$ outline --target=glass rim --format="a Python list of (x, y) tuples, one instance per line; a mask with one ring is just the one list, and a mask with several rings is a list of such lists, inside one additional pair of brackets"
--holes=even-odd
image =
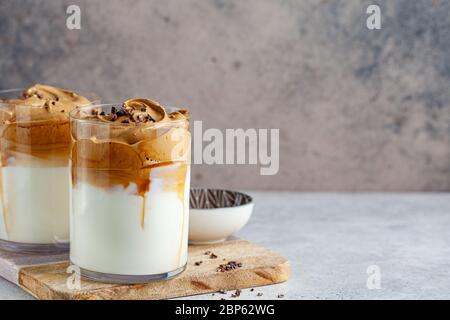
[[(4, 89), (0, 90), (0, 108), (4, 108), (14, 106), (34, 108), (41, 108), (44, 106), (35, 104), (23, 103), (17, 103), (5, 102), (2, 96), (5, 94), (9, 94), (17, 92), (22, 92), (28, 88), (14, 88), (12, 89)], [(92, 92), (85, 92), (80, 90), (69, 90), (75, 93), (76, 95), (84, 97), (90, 101), (89, 104), (84, 104), (77, 107), (82, 107), (87, 106), (93, 103), (99, 103), (101, 100), (100, 96)], [(11, 97), (10, 99), (16, 99), (18, 98)], [(70, 91), (67, 89), (62, 89), (66, 90)]]
[[(111, 107), (116, 107), (122, 104), (122, 102), (118, 103), (92, 104), (90, 104), (81, 106), (77, 108), (72, 110), (69, 114), (69, 118), (74, 121), (84, 123), (89, 123), (97, 125), (115, 126), (126, 127), (151, 127), (155, 128), (162, 127), (170, 125), (183, 124), (190, 121), (190, 117), (183, 119), (174, 120), (168, 121), (164, 121), (141, 123), (137, 125), (132, 123), (104, 122), (91, 119), (82, 119), (78, 116), (78, 112), (84, 109), (100, 108)], [(182, 107), (160, 106), (165, 110), (167, 114), (178, 111), (182, 109)]]

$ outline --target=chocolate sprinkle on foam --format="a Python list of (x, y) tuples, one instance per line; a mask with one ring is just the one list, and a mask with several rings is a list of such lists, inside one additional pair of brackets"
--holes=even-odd
[(149, 99), (139, 98), (126, 100), (121, 106), (112, 106), (109, 112), (106, 112), (98, 107), (93, 106), (90, 112), (86, 112), (80, 111), (79, 117), (106, 122), (117, 122), (125, 124), (134, 124), (153, 123), (163, 121), (171, 121), (185, 119), (189, 119), (189, 112), (184, 108), (169, 114), (166, 113), (165, 108), (158, 103)]
[(234, 261), (231, 261), (226, 264), (222, 264), (215, 270), (218, 272), (225, 272), (230, 271), (235, 269), (240, 268), (242, 267), (242, 263)]

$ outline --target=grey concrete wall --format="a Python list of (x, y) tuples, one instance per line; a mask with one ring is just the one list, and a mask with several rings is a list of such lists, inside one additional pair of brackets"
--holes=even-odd
[[(0, 88), (20, 87), (39, 82), (93, 91), (111, 101), (137, 96), (147, 96), (169, 105), (185, 105), (191, 109), (195, 119), (203, 119), (205, 127), (230, 128), (280, 128), (280, 173), (271, 177), (260, 176), (258, 168), (251, 166), (193, 166), (193, 184), (232, 188), (316, 190), (450, 190), (450, 31), (450, 1), (357, 1), (233, 0), (105, 1), (1, 0), (0, 5)], [(382, 31), (370, 31), (365, 27), (366, 9), (369, 3), (380, 4), (382, 11)], [(67, 4), (80, 4), (82, 11), (82, 27), (81, 31), (67, 30), (65, 24)]]

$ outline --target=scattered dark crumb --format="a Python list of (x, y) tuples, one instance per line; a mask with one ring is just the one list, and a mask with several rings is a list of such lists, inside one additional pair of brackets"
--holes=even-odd
[(195, 264), (196, 266), (200, 266), (203, 262), (204, 261), (199, 261), (195, 262)]
[(207, 251), (203, 254), (205, 255), (209, 255), (213, 252), (210, 251)]
[(259, 297), (263, 296), (263, 293), (259, 292), (260, 293), (257, 293), (258, 298)]
[(217, 259), (218, 256), (213, 253), (210, 254), (210, 259)]
[(102, 110), (100, 113), (101, 116), (104, 116), (105, 114), (104, 110), (103, 112)]
[(222, 261), (226, 261), (225, 257), (224, 259), (223, 257)]
[(212, 296), (215, 296), (215, 293), (212, 293)]
[(251, 287), (250, 292), (252, 292), (256, 289), (252, 288)]
[(57, 102), (53, 101), (50, 103), (54, 106), (56, 103)]
[(237, 289), (231, 296), (232, 298), (236, 298), (240, 296), (241, 292), (241, 290)]
[(225, 298), (221, 298), (220, 300), (227, 300)]
[(215, 270), (218, 272), (224, 272), (229, 271), (242, 267), (242, 263), (234, 261), (231, 261), (226, 264), (222, 264)]
[(278, 294), (278, 296), (277, 297), (281, 299), (282, 298), (284, 298), (284, 294)]
[(63, 113), (66, 111), (62, 110), (59, 112)]

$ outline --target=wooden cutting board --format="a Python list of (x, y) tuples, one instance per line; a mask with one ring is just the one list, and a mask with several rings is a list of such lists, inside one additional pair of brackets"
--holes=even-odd
[[(215, 292), (221, 290), (227, 290), (240, 289), (278, 283), (286, 281), (289, 275), (289, 262), (277, 253), (244, 240), (230, 240), (219, 244), (200, 246), (190, 246), (188, 264), (186, 271), (176, 278), (166, 281), (134, 285), (105, 284), (82, 279), (78, 288), (73, 289), (67, 284), (71, 274), (67, 272), (69, 265), (64, 255), (43, 257), (35, 256), (26, 256), (0, 252), (0, 275), (15, 283), (34, 296), (40, 299), (164, 299)], [(242, 267), (230, 271), (222, 272), (216, 271), (220, 264), (225, 264), (230, 261), (242, 262)], [(213, 252), (218, 258), (212, 258), (205, 252)], [(34, 258), (37, 263), (32, 263)], [(199, 265), (195, 264), (202, 261)]]

